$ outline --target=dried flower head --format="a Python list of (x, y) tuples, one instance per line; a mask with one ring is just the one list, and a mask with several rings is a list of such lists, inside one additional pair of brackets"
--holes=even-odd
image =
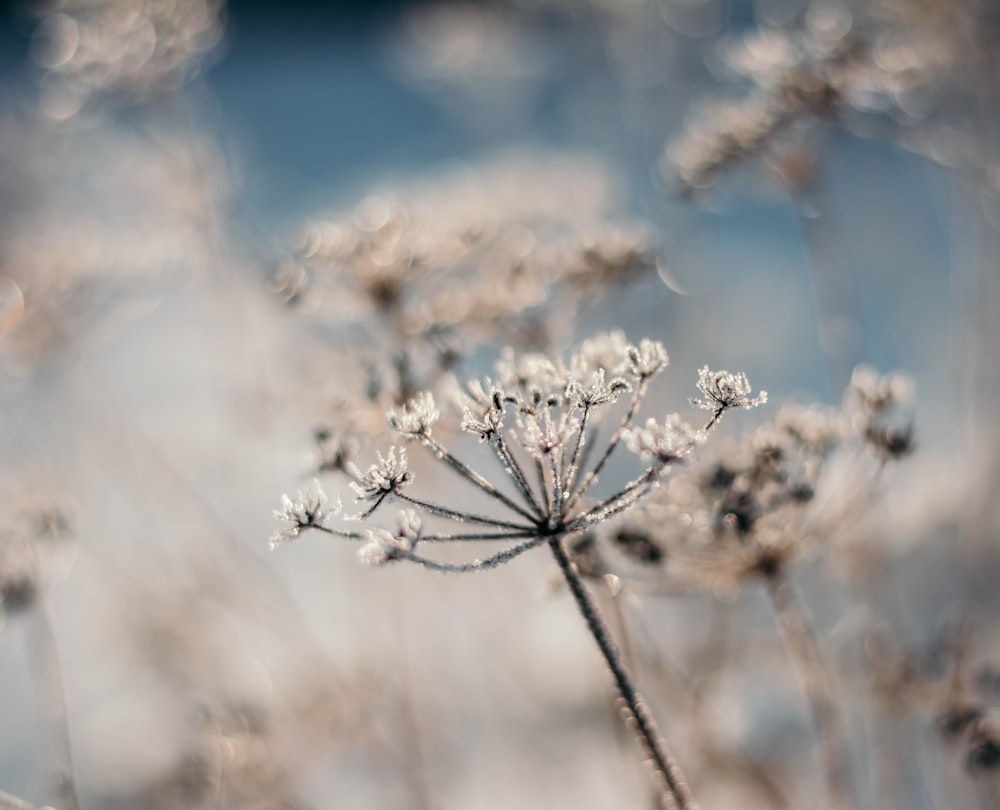
[(667, 352), (662, 343), (643, 338), (637, 346), (628, 346), (628, 368), (630, 373), (640, 379), (645, 379), (656, 375), (668, 365), (669, 360)]
[(717, 421), (726, 410), (755, 407), (767, 402), (767, 391), (762, 391), (755, 397), (751, 396), (751, 387), (745, 373), (732, 373), (724, 370), (712, 371), (707, 365), (699, 370), (698, 390), (702, 393), (703, 398), (695, 398), (690, 401), (693, 406), (712, 411), (713, 415), (710, 425)]
[(401, 411), (391, 410), (388, 414), (388, 422), (393, 429), (407, 438), (418, 439), (430, 436), (432, 426), (440, 418), (440, 413), (437, 408), (432, 394), (428, 392), (422, 392), (406, 404)]
[(898, 459), (912, 452), (915, 446), (915, 429), (909, 408), (913, 386), (912, 380), (908, 376), (900, 374), (879, 375), (869, 366), (861, 366), (854, 371), (845, 396), (845, 404), (856, 432), (864, 438), (872, 449), (886, 459)]
[(274, 518), (290, 524), (286, 527), (275, 531), (270, 540), (270, 545), (274, 547), (297, 537), (303, 530), (313, 528), (323, 528), (328, 518), (338, 513), (342, 506), (338, 497), (328, 508), (328, 499), (318, 480), (314, 479), (312, 491), (300, 490), (294, 500), (285, 495), (281, 498), (282, 508), (274, 511)]
[(351, 473), (355, 479), (350, 485), (359, 500), (380, 500), (391, 493), (397, 493), (411, 483), (412, 475), (408, 469), (408, 460), (405, 448), (392, 446), (385, 456), (378, 452), (378, 463), (371, 465), (364, 474), (355, 465), (351, 465)]
[(359, 550), (359, 558), (368, 565), (379, 566), (404, 558), (415, 550), (422, 531), (422, 521), (415, 511), (410, 509), (399, 512), (397, 529), (393, 531), (383, 528), (366, 531), (366, 540)]
[(681, 461), (691, 453), (696, 447), (705, 442), (707, 435), (705, 431), (695, 429), (683, 422), (677, 414), (670, 414), (661, 425), (654, 418), (649, 418), (643, 427), (626, 429), (623, 433), (623, 440), (629, 450), (644, 459), (656, 459), (660, 464), (671, 465)]
[(599, 369), (592, 374), (590, 385), (585, 387), (577, 378), (573, 377), (567, 385), (566, 392), (567, 399), (574, 400), (580, 408), (592, 408), (616, 402), (621, 394), (632, 390), (629, 384), (623, 377), (615, 377), (610, 380), (606, 380), (606, 374), (604, 369)]

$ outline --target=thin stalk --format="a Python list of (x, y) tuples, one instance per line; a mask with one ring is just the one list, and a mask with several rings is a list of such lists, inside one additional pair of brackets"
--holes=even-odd
[(585, 442), (585, 436), (591, 410), (591, 406), (584, 406), (581, 418), (579, 430), (577, 434), (577, 438), (571, 458), (568, 472), (566, 476), (566, 486), (571, 492), (575, 483), (579, 470), (581, 458), (581, 452)]
[(534, 464), (536, 476), (539, 483), (539, 489), (544, 500), (547, 496), (545, 495), (548, 491), (547, 480), (544, 466), (540, 458), (536, 456), (534, 459)]
[(410, 496), (397, 491), (395, 495), (398, 499), (411, 504), (431, 514), (460, 522), (476, 523), (477, 524), (509, 529), (516, 531), (531, 532), (533, 527), (455, 510)]
[(455, 564), (443, 563), (420, 556), (411, 552), (404, 553), (402, 557), (431, 570), (448, 573), (467, 573), (493, 569), (534, 548), (544, 542), (546, 538), (536, 536), (526, 541), (486, 558), (475, 560), (469, 563)]
[(459, 474), (492, 497), (527, 519), (532, 522), (537, 518), (500, 491), (484, 477), (470, 468), (463, 462), (451, 454), (446, 448), (431, 437), (427, 436), (422, 439), (427, 447), (440, 459), (444, 461)]
[(520, 465), (507, 446), (502, 435), (497, 434), (492, 444), (499, 459), (512, 476), (516, 484), (529, 506), (539, 518), (543, 515), (543, 509), (534, 494)]
[(787, 652), (800, 680), (810, 706), (819, 755), (823, 763), (828, 796), (828, 806), (836, 810), (854, 807), (850, 786), (850, 771), (847, 746), (838, 711), (834, 679), (825, 660), (804, 609), (791, 583), (779, 573), (764, 578), (766, 591), (771, 601)]
[(563, 513), (563, 503), (564, 499), (563, 478), (561, 469), (561, 465), (554, 452), (549, 454), (550, 469), (552, 477), (551, 500), (548, 516), (548, 524), (550, 528), (554, 528)]
[[(537, 536), (537, 529), (525, 529), (517, 531), (497, 532), (480, 532), (449, 534), (420, 534), (420, 542), (455, 542), (494, 541), (520, 539)], [(316, 524), (312, 524), (303, 528), (303, 530), (313, 530), (339, 537), (360, 541), (367, 539), (367, 533), (353, 532), (332, 528)]]
[(36, 810), (35, 806), (13, 795), (0, 791), (0, 810)]
[[(656, 480), (663, 468), (650, 467), (640, 476), (629, 483), (623, 489), (590, 508), (584, 513), (572, 519), (568, 526), (570, 532), (585, 528), (589, 523), (600, 522), (627, 508), (653, 490)], [(645, 485), (647, 489), (635, 492)]]
[(637, 383), (636, 388), (628, 409), (615, 432), (612, 436), (604, 453), (570, 497), (565, 506), (566, 511), (570, 510), (573, 506), (589, 489), (618, 445), (625, 430), (631, 423), (647, 388), (647, 378), (643, 378)]
[(706, 424), (703, 429), (706, 432), (712, 429), (718, 422), (726, 409), (722, 407), (715, 409), (712, 417)]
[(635, 724), (634, 731), (652, 761), (661, 789), (661, 802), (664, 807), (686, 810), (699, 810), (678, 764), (671, 754), (665, 741), (660, 734), (650, 711), (638, 690), (619, 650), (612, 637), (595, 601), (566, 551), (561, 537), (551, 537), (548, 543), (571, 592), (577, 607), (583, 617), (611, 672), (618, 692)]
[(493, 541), (517, 539), (523, 539), (537, 536), (537, 530), (533, 530), (487, 533), (473, 533), (420, 535), (420, 542), (462, 542)]
[(33, 610), (37, 630), (33, 635), (32, 653), (36, 671), (35, 679), (39, 689), (38, 701), (46, 715), (50, 736), (49, 743), (52, 749), (51, 770), (55, 791), (62, 810), (80, 810), (80, 804), (75, 780), (66, 696), (56, 638), (48, 606), (43, 597), (38, 595)]

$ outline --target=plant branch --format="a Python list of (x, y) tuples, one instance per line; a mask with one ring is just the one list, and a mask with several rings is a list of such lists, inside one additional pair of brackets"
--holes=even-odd
[(459, 522), (465, 522), (509, 529), (516, 531), (529, 533), (533, 531), (533, 527), (456, 510), (409, 496), (397, 491), (395, 495), (398, 499), (411, 504), (431, 514)]
[(842, 810), (853, 807), (850, 785), (850, 770), (846, 742), (838, 713), (834, 681), (804, 609), (792, 585), (780, 572), (764, 579), (767, 593), (772, 603), (778, 624), (788, 655), (805, 691), (813, 721), (819, 754), (823, 763), (828, 794), (828, 806), (835, 810)]
[(612, 436), (605, 451), (594, 467), (590, 471), (569, 498), (565, 506), (567, 513), (573, 506), (589, 489), (618, 445), (625, 430), (631, 423), (647, 388), (647, 381), (644, 377), (638, 383), (628, 409), (615, 432)]
[(443, 563), (425, 558), (411, 552), (402, 554), (401, 558), (417, 563), (428, 569), (448, 573), (466, 573), (493, 569), (517, 557), (542, 543), (547, 538), (535, 536), (528, 540), (489, 557), (473, 561), (469, 563), (453, 564)]
[(490, 482), (459, 459), (454, 456), (442, 445), (430, 436), (425, 436), (423, 440), (426, 446), (440, 459), (471, 483), (518, 514), (533, 522), (536, 517), (500, 491)]
[(682, 810), (698, 810), (698, 807), (678, 765), (660, 734), (649, 710), (633, 682), (632, 677), (593, 598), (567, 552), (560, 537), (553, 537), (548, 540), (549, 545), (576, 603), (613, 676), (616, 688), (635, 724), (635, 733), (651, 759), (661, 786), (661, 801), (664, 807), (678, 808)]

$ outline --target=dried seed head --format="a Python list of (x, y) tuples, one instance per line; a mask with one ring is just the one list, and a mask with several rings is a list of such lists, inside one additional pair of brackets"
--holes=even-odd
[(546, 409), (540, 415), (529, 413), (518, 418), (518, 429), (515, 435), (520, 444), (530, 454), (539, 459), (559, 451), (576, 435), (580, 428), (580, 422), (572, 413), (562, 412), (557, 418), (553, 418), (550, 410)]
[(327, 508), (328, 499), (318, 480), (313, 479), (313, 491), (300, 490), (293, 501), (288, 495), (282, 495), (282, 508), (273, 512), (275, 519), (286, 522), (289, 526), (275, 531), (272, 535), (270, 542), (272, 548), (296, 537), (306, 528), (322, 528), (329, 517), (338, 513), (342, 507), (339, 497)]
[(614, 377), (610, 381), (606, 380), (604, 369), (599, 369), (592, 374), (590, 387), (585, 387), (575, 378), (571, 378), (567, 386), (565, 396), (568, 401), (582, 408), (590, 409), (598, 406), (615, 402), (621, 393), (629, 391), (631, 387), (623, 377)]
[(412, 474), (408, 470), (408, 460), (405, 448), (391, 446), (386, 456), (378, 453), (378, 463), (371, 465), (363, 475), (356, 466), (351, 465), (351, 470), (356, 480), (350, 485), (359, 500), (377, 500), (393, 492), (400, 491), (412, 481)]
[(366, 531), (366, 540), (358, 552), (360, 559), (368, 565), (379, 566), (404, 558), (413, 551), (419, 541), (422, 529), (422, 522), (414, 510), (404, 510), (399, 513), (396, 532), (383, 528)]
[(660, 465), (668, 465), (681, 461), (697, 446), (705, 442), (706, 436), (705, 431), (695, 429), (683, 422), (678, 414), (672, 414), (667, 416), (662, 425), (658, 424), (654, 418), (648, 419), (643, 427), (626, 429), (622, 435), (623, 441), (629, 450), (644, 459), (654, 458)]
[(707, 365), (699, 369), (699, 380), (696, 386), (704, 398), (690, 400), (693, 406), (718, 413), (735, 408), (752, 408), (767, 402), (767, 391), (762, 391), (755, 397), (751, 397), (751, 388), (745, 373), (732, 373), (724, 370), (712, 371)]
[(640, 379), (647, 379), (657, 374), (669, 364), (669, 358), (666, 350), (662, 343), (643, 338), (637, 346), (628, 346), (628, 366), (630, 373)]
[(575, 376), (583, 378), (589, 373), (602, 369), (611, 374), (624, 373), (628, 368), (630, 346), (624, 333), (618, 329), (611, 332), (600, 334), (583, 342), (570, 363), (570, 369)]
[(428, 392), (422, 392), (412, 399), (403, 407), (402, 411), (390, 410), (387, 415), (388, 422), (393, 429), (405, 437), (412, 439), (418, 439), (430, 437), (433, 424), (440, 418), (440, 413), (437, 408), (432, 394)]
[(465, 408), (461, 425), (462, 430), (475, 434), (483, 442), (490, 442), (496, 438), (503, 426), (504, 412), (502, 407), (498, 408), (491, 405), (484, 410), (479, 417), (469, 408)]

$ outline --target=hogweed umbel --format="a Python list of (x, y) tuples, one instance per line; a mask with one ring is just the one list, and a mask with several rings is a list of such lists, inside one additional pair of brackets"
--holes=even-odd
[[(386, 415), (390, 428), (408, 443), (422, 445), (437, 460), (478, 492), (493, 509), (479, 512), (412, 495), (413, 476), (405, 447), (393, 446), (364, 472), (352, 463), (344, 466), (358, 501), (367, 507), (352, 519), (367, 520), (389, 500), (403, 504), (397, 527), (358, 531), (326, 525), (337, 509), (328, 509), (322, 490), (289, 501), (275, 516), (291, 525), (277, 532), (271, 543), (286, 541), (309, 529), (361, 541), (360, 557), (374, 566), (407, 560), (437, 571), (461, 573), (495, 568), (542, 544), (549, 546), (579, 610), (600, 649), (659, 778), (664, 805), (690, 810), (698, 807), (652, 717), (567, 546), (567, 538), (584, 533), (633, 507), (660, 487), (662, 478), (700, 446), (725, 410), (761, 404), (764, 394), (752, 398), (746, 376), (702, 370), (699, 389), (712, 403), (713, 416), (704, 429), (691, 427), (674, 414), (636, 424), (637, 414), (651, 382), (668, 364), (666, 349), (654, 340), (631, 345), (617, 332), (587, 341), (565, 361), (534, 353), (516, 357), (508, 350), (497, 365), (497, 376), (456, 386), (454, 411), (461, 413), (459, 428), (487, 446), (499, 464), (501, 488), (493, 472), (481, 473), (454, 454), (433, 432), (443, 416), (432, 394), (425, 391)], [(457, 564), (437, 561), (420, 553), (421, 545), (498, 540), (509, 543), (502, 551)], [(608, 494), (596, 497), (593, 492), (612, 455), (623, 444), (643, 465), (635, 476)], [(459, 531), (443, 532), (425, 525), (422, 516), (457, 524)]]

